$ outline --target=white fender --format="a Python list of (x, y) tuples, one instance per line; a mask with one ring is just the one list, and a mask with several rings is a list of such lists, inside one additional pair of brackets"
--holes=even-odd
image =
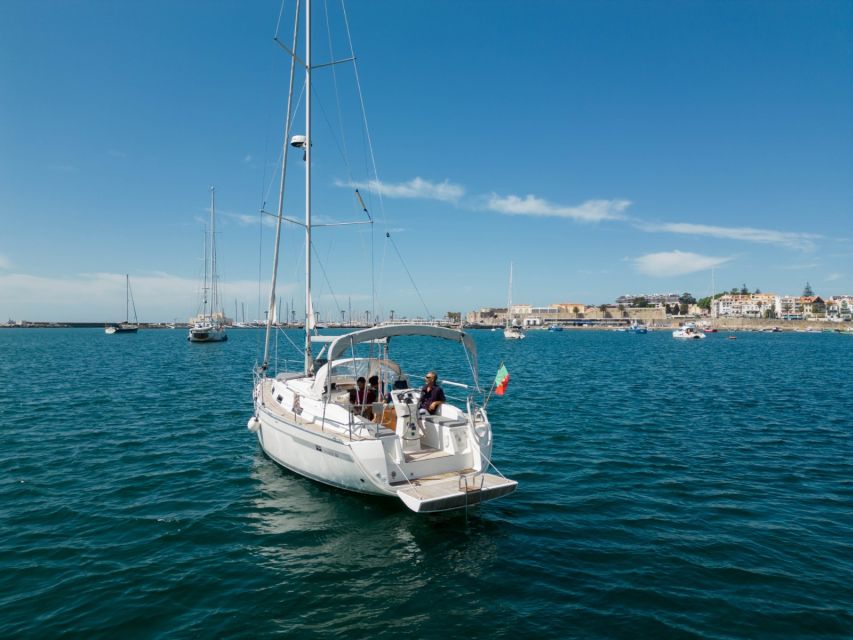
[(249, 431), (253, 432), (257, 432), (260, 427), (260, 421), (256, 416), (252, 416), (247, 423), (247, 427)]

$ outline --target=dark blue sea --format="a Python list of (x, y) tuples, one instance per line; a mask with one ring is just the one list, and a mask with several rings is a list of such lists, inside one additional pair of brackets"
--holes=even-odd
[[(283, 471), (263, 456), (245, 424), (251, 415), (251, 367), (259, 357), (261, 332), (233, 329), (226, 344), (188, 344), (183, 330), (143, 330), (135, 335), (105, 335), (101, 329), (0, 330), (0, 638), (84, 637), (89, 638), (520, 638), (853, 638), (853, 336), (834, 334), (716, 334), (703, 341), (676, 342), (668, 332), (643, 335), (595, 331), (533, 332), (521, 343), (505, 341), (498, 332), (475, 331), (484, 382), (505, 362), (512, 378), (505, 396), (490, 401), (496, 467), (521, 483), (516, 494), (466, 513), (418, 516), (396, 501), (345, 494)], [(462, 364), (453, 345), (416, 343), (390, 346), (417, 373), (433, 367), (446, 379), (459, 379)], [(295, 356), (285, 340), (279, 347), (279, 361)]]

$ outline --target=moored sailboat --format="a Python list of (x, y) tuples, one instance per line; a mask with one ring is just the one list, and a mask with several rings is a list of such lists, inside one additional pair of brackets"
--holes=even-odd
[(219, 294), (216, 255), (215, 226), (215, 189), (211, 186), (210, 229), (205, 243), (204, 270), (204, 275), (202, 291), (202, 304), (200, 312), (191, 322), (187, 339), (192, 342), (219, 342), (227, 340), (224, 317)]
[(508, 301), (504, 333), (505, 339), (520, 340), (525, 338), (525, 334), (523, 328), (515, 322), (512, 312), (512, 297), (513, 275), (513, 266), (510, 262), (510, 272), (508, 294)]
[[(105, 325), (105, 334), (126, 333), (136, 333), (139, 327), (137, 315), (129, 282), (129, 274), (126, 274), (126, 318), (124, 322)], [(132, 308), (134, 317), (134, 321), (130, 323), (130, 309)]]

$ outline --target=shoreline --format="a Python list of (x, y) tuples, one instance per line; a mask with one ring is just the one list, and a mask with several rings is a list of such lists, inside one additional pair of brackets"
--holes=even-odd
[[(853, 322), (839, 322), (824, 320), (792, 320), (737, 318), (718, 318), (711, 322), (708, 318), (685, 317), (659, 320), (642, 325), (650, 331), (670, 331), (688, 323), (697, 323), (702, 326), (713, 327), (719, 331), (808, 332), (820, 333), (825, 332), (853, 332)], [(578, 319), (565, 322), (553, 323), (567, 330), (617, 331), (631, 325), (628, 319), (588, 320)], [(56, 329), (65, 328), (82, 329), (103, 328), (112, 323), (94, 322), (36, 322), (24, 321), (20, 324), (0, 324), (0, 329)], [(185, 329), (189, 328), (189, 323), (139, 323), (139, 329), (154, 330)], [(317, 328), (355, 330), (368, 328), (375, 325), (362, 324), (344, 325), (333, 323), (320, 323)], [(465, 325), (463, 329), (490, 331), (503, 329), (503, 325), (476, 324), (478, 325)], [(236, 330), (249, 329), (264, 329), (266, 325), (256, 325), (227, 325), (228, 329)], [(550, 325), (527, 326), (526, 331), (547, 331)], [(303, 329), (305, 325), (299, 323), (276, 326), (285, 329)], [(439, 322), (443, 327), (460, 328), (452, 323)]]

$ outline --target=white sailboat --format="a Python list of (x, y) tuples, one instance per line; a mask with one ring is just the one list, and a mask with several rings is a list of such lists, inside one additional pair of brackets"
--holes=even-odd
[(512, 313), (512, 288), (513, 266), (510, 262), (510, 271), (509, 284), (508, 301), (505, 328), (504, 329), (504, 336), (506, 339), (517, 340), (525, 339), (525, 334), (522, 327), (515, 323)]
[(224, 321), (224, 313), (221, 306), (218, 288), (218, 280), (216, 258), (215, 223), (215, 189), (211, 186), (210, 231), (205, 243), (204, 276), (202, 294), (202, 306), (199, 314), (191, 320), (187, 339), (192, 342), (219, 342), (227, 340), (227, 336)]
[[(106, 325), (105, 330), (105, 334), (126, 333), (136, 333), (138, 330), (138, 320), (136, 311), (129, 282), (129, 274), (126, 274), (126, 318), (124, 322)], [(129, 317), (129, 312), (132, 307), (135, 320), (131, 323)]]
[[(518, 484), (502, 476), (491, 463), (492, 429), (484, 406), (477, 403), (484, 391), (479, 387), (475, 344), (467, 332), (430, 325), (381, 325), (330, 337), (312, 335), (315, 319), (311, 295), (311, 188), (312, 170), (311, 99), (312, 95), (311, 4), (308, 0), (305, 7), (304, 57), (294, 54), (300, 17), (297, 13), (291, 57), (291, 68), (271, 287), (268, 307), (263, 362), (255, 367), (253, 392), (254, 414), (246, 426), (256, 435), (264, 453), (277, 464), (316, 481), (350, 491), (399, 499), (414, 512), (430, 512), (466, 508), (513, 492)], [(290, 134), (296, 63), (305, 71), (305, 134), (292, 137), (291, 145), (303, 150), (305, 166), (305, 312), (304, 366), (301, 371), (273, 374), (269, 368), (270, 336), (274, 318), (288, 140)], [(465, 352), (472, 374), (472, 383), (444, 382), (465, 395), (457, 407), (450, 396), (432, 415), (418, 410), (422, 389), (410, 386), (410, 377), (389, 352), (390, 343), (410, 337), (429, 338), (457, 343)], [(379, 392), (370, 404), (349, 402), (359, 376), (379, 377)], [(324, 345), (314, 357), (314, 344)]]

